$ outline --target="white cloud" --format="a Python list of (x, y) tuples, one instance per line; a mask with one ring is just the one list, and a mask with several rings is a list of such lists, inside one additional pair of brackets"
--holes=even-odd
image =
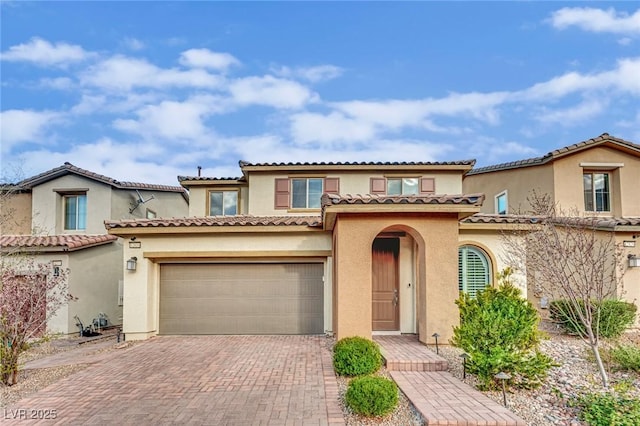
[(252, 76), (233, 81), (228, 88), (235, 102), (240, 105), (259, 105), (270, 106), (276, 108), (293, 109), (301, 108), (308, 103), (318, 101), (318, 95), (311, 91), (306, 87), (294, 81), (276, 78), (268, 75), (261, 77)]
[(564, 126), (568, 126), (583, 122), (600, 114), (608, 105), (607, 99), (603, 98), (586, 100), (578, 105), (567, 108), (553, 110), (545, 108), (543, 112), (535, 115), (535, 118), (539, 121), (546, 124), (555, 124)]
[(338, 112), (333, 112), (327, 115), (311, 113), (305, 113), (295, 114), (290, 117), (291, 121), (291, 134), (296, 142), (302, 144), (317, 142), (325, 144), (336, 141), (363, 141), (372, 139), (375, 135), (376, 131), (373, 124), (360, 120), (349, 118)]
[(40, 80), (39, 84), (41, 87), (53, 89), (58, 90), (69, 90), (74, 87), (74, 83), (72, 79), (67, 77), (60, 77), (56, 78), (44, 78)]
[(623, 37), (617, 41), (618, 43), (619, 44), (623, 46), (627, 46), (631, 44), (632, 43), (632, 39), (628, 37)]
[(11, 46), (8, 51), (2, 52), (0, 58), (5, 61), (20, 62), (29, 62), (41, 66), (65, 66), (71, 63), (83, 61), (94, 54), (86, 51), (81, 47), (77, 45), (72, 45), (64, 42), (60, 42), (53, 44), (46, 40), (34, 36), (28, 43)]
[(182, 70), (174, 69), (162, 69), (144, 60), (117, 55), (93, 65), (80, 74), (81, 82), (85, 85), (99, 87), (105, 89), (120, 90), (127, 91), (138, 87), (159, 88), (178, 87), (215, 88), (221, 86), (224, 80), (220, 77), (209, 73), (201, 69)]
[(144, 43), (138, 39), (132, 37), (128, 37), (123, 40), (123, 44), (129, 49), (133, 51), (138, 51), (143, 49), (146, 47)]
[(223, 71), (232, 66), (240, 65), (240, 61), (230, 54), (226, 53), (214, 52), (204, 48), (200, 49), (190, 49), (182, 52), (179, 61), (184, 66), (196, 68), (205, 68)]
[(618, 12), (612, 8), (605, 10), (588, 7), (566, 7), (552, 13), (549, 19), (551, 25), (558, 29), (565, 29), (572, 26), (575, 26), (585, 31), (599, 33), (608, 33), (634, 35), (640, 35), (640, 9), (630, 15), (625, 12)]
[(118, 119), (113, 122), (115, 128), (122, 131), (141, 135), (151, 138), (157, 137), (172, 140), (202, 140), (207, 138), (208, 132), (203, 120), (209, 112), (209, 103), (211, 99), (207, 97), (195, 97), (184, 102), (164, 101), (157, 105), (147, 105), (136, 112), (138, 120), (126, 119)]
[(9, 152), (14, 145), (23, 142), (45, 142), (40, 140), (43, 136), (44, 130), (59, 118), (59, 114), (54, 112), (48, 111), (16, 110), (8, 110), (0, 112), (0, 138), (2, 141), (2, 152)]
[(342, 75), (344, 71), (342, 68), (332, 65), (322, 65), (311, 67), (301, 67), (291, 68), (286, 66), (278, 67), (272, 67), (272, 72), (279, 77), (290, 78), (298, 78), (306, 80), (313, 83), (334, 79)]

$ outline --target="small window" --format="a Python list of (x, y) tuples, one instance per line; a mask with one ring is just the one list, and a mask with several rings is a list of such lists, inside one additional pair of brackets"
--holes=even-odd
[(292, 184), (291, 188), (292, 192), (291, 199), (291, 208), (298, 208), (319, 209), (320, 207), (321, 197), (323, 193), (323, 178), (295, 178), (291, 180)]
[(419, 178), (388, 178), (387, 181), (387, 195), (415, 195), (419, 194), (419, 186), (418, 188)]
[(157, 217), (156, 212), (147, 208), (146, 211), (146, 218), (149, 219), (155, 219)]
[(609, 173), (589, 173), (583, 173), (583, 183), (584, 193), (585, 211), (594, 212), (610, 212), (610, 196)]
[(211, 191), (209, 194), (209, 216), (230, 216), (238, 214), (238, 191)]
[(504, 191), (502, 193), (498, 194), (495, 198), (495, 208), (496, 214), (502, 215), (506, 215), (508, 212), (508, 198), (507, 193), (508, 192)]
[(63, 196), (64, 204), (64, 230), (86, 230), (87, 201), (87, 197), (85, 193), (80, 195), (67, 195)]
[(487, 255), (481, 250), (472, 246), (461, 246), (459, 249), (459, 290), (469, 294), (471, 297), (475, 298), (478, 292), (483, 290), (490, 285), (491, 270)]

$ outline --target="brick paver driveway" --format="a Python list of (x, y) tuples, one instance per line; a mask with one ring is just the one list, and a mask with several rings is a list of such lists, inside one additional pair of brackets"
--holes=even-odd
[[(137, 424), (278, 425), (310, 425), (339, 424), (344, 422), (337, 400), (337, 387), (326, 336), (171, 336), (159, 337), (140, 343), (110, 359), (91, 366), (21, 401), (5, 410), (3, 422), (18, 409), (25, 409), (28, 414), (55, 409), (56, 419), (42, 422), (48, 424)], [(24, 420), (15, 423), (25, 424)]]

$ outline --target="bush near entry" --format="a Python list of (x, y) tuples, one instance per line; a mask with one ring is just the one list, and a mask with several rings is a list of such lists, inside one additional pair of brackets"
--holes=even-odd
[[(637, 309), (637, 306), (633, 303), (612, 299), (602, 301), (602, 303), (592, 302), (592, 311), (593, 319), (592, 326), (594, 333), (605, 338), (616, 338), (621, 336), (624, 331), (634, 323)], [(550, 302), (550, 312), (551, 318), (561, 326), (566, 333), (585, 336), (585, 328), (583, 324), (572, 315), (572, 306), (570, 302), (563, 299)], [(585, 312), (584, 303), (580, 303), (580, 309)]]
[(335, 370), (338, 375), (349, 376), (359, 376), (373, 373), (379, 370), (382, 364), (382, 356), (378, 345), (372, 341), (358, 336), (344, 338), (335, 343), (334, 350), (333, 362)]
[(355, 412), (367, 416), (383, 416), (393, 411), (397, 405), (398, 399), (398, 389), (396, 384), (391, 380), (381, 377), (364, 376), (355, 378), (349, 383), (345, 397), (347, 405)]
[(509, 268), (498, 275), (500, 285), (496, 288), (490, 287), (478, 293), (475, 299), (463, 292), (456, 302), (460, 311), (460, 325), (454, 328), (453, 344), (461, 348), (470, 355), (467, 365), (467, 371), (477, 375), (480, 389), (495, 388), (497, 384), (494, 375), (500, 372), (509, 373), (512, 377), (508, 384), (521, 388), (532, 388), (540, 385), (550, 369), (554, 364), (552, 359), (538, 350), (540, 335), (538, 330), (539, 316), (533, 305), (521, 296), (520, 290), (513, 285), (510, 279), (512, 272)]

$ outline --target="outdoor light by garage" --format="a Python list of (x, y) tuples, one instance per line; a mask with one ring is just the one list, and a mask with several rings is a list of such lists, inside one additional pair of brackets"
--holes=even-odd
[(640, 257), (636, 256), (638, 255), (629, 254), (628, 257), (628, 265), (630, 268), (639, 267), (640, 267)]
[(135, 257), (131, 257), (126, 263), (126, 269), (129, 271), (135, 271), (137, 267), (137, 257), (133, 256)]

